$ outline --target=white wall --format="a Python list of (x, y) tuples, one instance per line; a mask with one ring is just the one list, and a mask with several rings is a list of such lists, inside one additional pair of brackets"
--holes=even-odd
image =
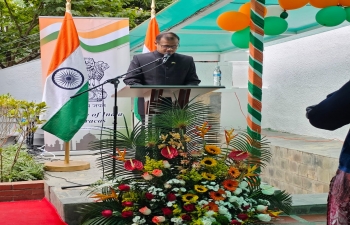
[(30, 101), (41, 102), (42, 98), (42, 93), (43, 89), (41, 77), (41, 60), (36, 60), (26, 63), (0, 70), (0, 94), (5, 94), (9, 93), (10, 94), (17, 99), (25, 100)]
[(263, 117), (262, 122), (263, 127), (298, 134), (323, 137), (331, 139), (336, 138), (343, 140), (350, 126), (347, 126), (332, 132), (318, 129), (311, 126), (305, 116), (305, 107), (318, 103), (326, 97), (326, 95), (338, 89), (350, 79), (350, 44), (349, 40), (350, 32), (350, 27), (348, 26), (323, 33), (271, 46), (265, 48), (264, 57), (264, 68), (263, 79), (264, 85), (268, 88), (263, 93), (263, 109), (262, 113)]

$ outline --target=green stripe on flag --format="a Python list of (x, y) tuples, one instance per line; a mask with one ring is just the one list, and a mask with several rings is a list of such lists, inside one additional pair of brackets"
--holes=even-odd
[(57, 31), (52, 33), (40, 40), (40, 46), (42, 46), (52, 41), (57, 39), (59, 32), (60, 31)]
[(134, 107), (133, 111), (134, 109), (134, 114), (136, 118), (140, 121), (142, 121), (141, 115), (138, 113), (138, 99), (140, 99), (136, 97), (135, 99), (134, 97)]
[[(86, 121), (88, 113), (88, 92), (71, 99), (52, 117), (45, 123), (42, 129), (52, 134), (66, 142), (69, 142), (82, 126)], [(88, 82), (77, 92), (79, 93), (88, 90)]]
[(94, 46), (86, 45), (85, 43), (81, 42), (80, 43), (81, 47), (85, 50), (89, 52), (102, 52), (116, 47), (127, 43), (129, 42), (129, 35), (127, 35), (122, 37), (106, 43), (99, 45)]

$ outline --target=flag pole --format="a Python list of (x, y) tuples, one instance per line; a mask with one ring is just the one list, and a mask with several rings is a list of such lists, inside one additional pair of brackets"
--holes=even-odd
[[(46, 171), (61, 172), (70, 172), (84, 170), (90, 169), (90, 164), (89, 162), (81, 161), (70, 161), (70, 141), (66, 142), (64, 142), (64, 149), (65, 153), (64, 157), (64, 161), (59, 161), (47, 162), (44, 164), (44, 168)], [(71, 13), (71, 0), (66, 0), (66, 12)], [(87, 185), (82, 185), (85, 186)]]

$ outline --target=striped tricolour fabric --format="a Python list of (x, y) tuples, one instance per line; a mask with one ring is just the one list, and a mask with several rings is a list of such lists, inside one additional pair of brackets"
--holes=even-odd
[(86, 120), (88, 113), (88, 92), (74, 98), (70, 97), (88, 89), (88, 80), (87, 73), (78, 35), (72, 16), (69, 12), (66, 12), (59, 34), (55, 50), (47, 73), (43, 96), (43, 101), (45, 101), (48, 107), (43, 119), (47, 121), (43, 124), (42, 129), (52, 134), (66, 142), (70, 141), (78, 130), (80, 129)]

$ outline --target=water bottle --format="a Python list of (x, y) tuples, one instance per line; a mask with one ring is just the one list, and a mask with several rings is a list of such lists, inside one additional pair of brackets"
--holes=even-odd
[(221, 86), (221, 71), (219, 66), (216, 66), (216, 67), (213, 73), (214, 86)]

